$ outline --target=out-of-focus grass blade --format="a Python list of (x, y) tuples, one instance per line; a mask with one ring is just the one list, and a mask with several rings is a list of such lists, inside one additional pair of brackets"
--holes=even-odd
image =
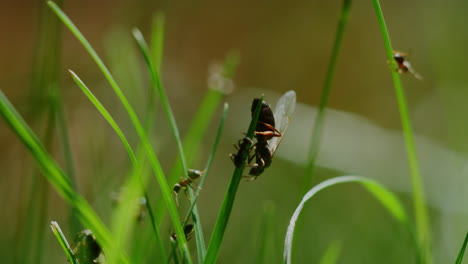
[[(152, 62), (148, 48), (143, 36), (138, 29), (134, 29), (133, 34), (138, 45), (141, 51), (147, 65), (148, 69), (150, 73), (152, 84), (152, 88), (156, 90), (158, 94), (161, 101), (162, 106), (170, 125), (172, 132), (174, 136), (181, 161), (185, 172), (185, 176), (188, 177), (187, 173), (188, 169), (182, 144), (179, 131), (171, 107), (164, 90), (159, 76)], [(195, 227), (195, 234), (197, 242), (197, 249), (204, 248), (204, 240), (200, 220), (198, 213), (196, 205), (193, 210), (194, 221)], [(179, 234), (176, 231), (179, 243), (183, 240), (185, 240), (185, 235), (181, 238)], [(189, 192), (192, 198), (193, 196), (193, 190), (189, 187)], [(172, 197), (170, 197), (171, 202), (173, 202)]]
[[(16, 134), (23, 143), (29, 150), (40, 167), (47, 179), (60, 195), (71, 205), (76, 208), (79, 220), (87, 227), (92, 230), (101, 245), (106, 249), (112, 248), (112, 239), (111, 234), (88, 203), (77, 193), (73, 189), (70, 180), (59, 167), (51, 156), (45, 149), (32, 131), (0, 90), (0, 112)], [(126, 262), (125, 258), (122, 259)]]
[(331, 56), (322, 90), (317, 114), (314, 120), (313, 129), (311, 137), (311, 142), (305, 174), (304, 186), (305, 190), (311, 186), (316, 159), (319, 152), (324, 116), (325, 118), (325, 111), (331, 91), (331, 88), (336, 66), (339, 53), (344, 35), (345, 27), (347, 23), (351, 6), (351, 0), (344, 0), (341, 11), (340, 18), (338, 23)]
[(79, 264), (72, 251), (66, 238), (57, 222), (53, 221), (52, 221), (50, 226), (51, 226), (52, 231), (57, 239), (60, 245), (67, 256), (69, 262), (73, 264)]
[[(145, 197), (147, 201), (147, 207), (153, 229), (159, 248), (161, 251), (161, 261), (166, 259), (160, 235), (156, 227), (152, 213), (151, 207), (149, 206), (150, 202), (145, 192), (147, 179), (142, 179), (146, 174), (139, 170), (144, 157), (144, 153), (142, 150), (138, 159), (135, 154), (123, 132), (110, 114), (79, 77), (74, 72), (70, 70), (71, 75), (73, 79), (90, 101), (111, 126), (118, 136), (123, 144), (132, 163), (134, 170), (128, 184), (129, 194), (131, 196), (137, 191), (132, 188), (136, 188), (138, 183), (140, 184), (139, 188), (145, 193)], [(129, 197), (129, 201), (123, 199), (124, 203), (130, 202), (134, 204), (135, 197)], [(131, 214), (123, 214), (118, 218), (132, 218)], [(127, 208), (126, 210), (130, 210), (132, 209), (131, 205), (121, 206)], [(118, 230), (122, 230), (125, 228), (115, 228)], [(115, 250), (119, 251), (120, 250), (117, 246)], [(122, 225), (126, 224), (121, 220)]]
[[(207, 264), (216, 263), (216, 262), (224, 235), (230, 215), (232, 210), (236, 195), (238, 187), (242, 178), (242, 175), (245, 168), (245, 162), (248, 155), (247, 151), (250, 146), (247, 146), (246, 150), (241, 154), (242, 160), (240, 167), (236, 167), (234, 171), (226, 193), (217, 219), (215, 225), (208, 247), (206, 256), (203, 263)], [(250, 138), (254, 138), (254, 131), (258, 121), (262, 104), (258, 104), (255, 110), (246, 136)], [(263, 95), (259, 98), (260, 102), (263, 100)]]
[(276, 209), (274, 203), (268, 200), (264, 205), (261, 224), (259, 230), (260, 228), (260, 233), (258, 237), (257, 242), (260, 246), (258, 249), (258, 258), (256, 263), (270, 263), (274, 262), (274, 257), (273, 252), (276, 252), (274, 247), (276, 243), (275, 238), (276, 231), (274, 227), (274, 223), (276, 218)]
[(395, 70), (397, 66), (393, 58), (393, 51), (389, 35), (381, 7), (378, 0), (372, 0), (375, 12), (382, 35), (388, 62), (390, 63), (390, 69), (393, 81), (399, 109), (408, 160), (413, 191), (413, 203), (417, 232), (417, 236), (425, 263), (432, 263), (431, 238), (429, 218), (426, 205), (422, 178), (420, 172), (415, 143), (412, 128), (405, 96), (399, 73)]
[(157, 12), (153, 17), (152, 30), (151, 39), (152, 61), (155, 66), (156, 70), (160, 73), (160, 69), (162, 64), (162, 61), (164, 46), (165, 15), (161, 12)]
[(465, 239), (458, 255), (457, 259), (455, 263), (457, 264), (461, 264), (463, 259), (466, 247), (468, 243), (468, 231), (465, 237)]
[(305, 203), (320, 191), (332, 186), (343, 183), (347, 183), (354, 182), (359, 183), (371, 193), (390, 213), (398, 221), (406, 228), (409, 226), (407, 215), (397, 197), (383, 186), (374, 180), (359, 176), (342, 176), (327, 180), (317, 185), (308, 191), (305, 195), (292, 216), (287, 231), (283, 255), (283, 262), (291, 264), (292, 246), (296, 222), (302, 210)]
[(184, 236), (184, 232), (180, 222), (180, 218), (174, 201), (173, 201), (171, 193), (162, 169), (160, 164), (143, 127), (136, 113), (125, 96), (108, 69), (104, 64), (90, 44), (68, 17), (53, 2), (49, 1), (48, 4), (51, 8), (84, 47), (98, 66), (106, 78), (123, 105), (129, 116), (137, 132), (143, 147), (147, 153), (150, 163), (161, 189), (162, 195), (167, 207), (170, 216), (179, 240), (179, 245), (180, 249), (184, 254), (185, 259), (187, 263), (191, 263), (191, 259), (186, 240)]
[[(204, 97), (202, 102), (195, 115), (183, 141), (183, 145), (187, 160), (187, 166), (191, 167), (199, 149), (203, 137), (206, 133), (206, 131), (213, 116), (223, 97), (227, 91), (218, 85), (223, 85), (223, 81), (230, 81), (234, 74), (239, 61), (239, 56), (237, 52), (231, 50), (227, 55), (222, 68), (222, 73), (216, 75), (221, 75), (216, 78), (224, 80), (214, 81), (208, 86), (210, 86)], [(177, 180), (179, 176), (185, 174), (181, 165), (180, 167), (180, 158), (177, 159), (169, 175), (169, 181), (172, 182)]]
[(327, 249), (322, 257), (320, 261), (320, 264), (333, 264), (337, 263), (339, 256), (341, 251), (342, 245), (341, 241), (335, 241), (331, 243), (330, 243)]

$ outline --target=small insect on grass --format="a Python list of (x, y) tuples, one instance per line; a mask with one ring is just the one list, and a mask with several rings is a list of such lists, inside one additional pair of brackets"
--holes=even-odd
[[(266, 168), (270, 167), (274, 155), (278, 147), (289, 124), (290, 119), (294, 110), (296, 102), (296, 95), (294, 91), (288, 91), (279, 99), (276, 105), (274, 114), (269, 105), (264, 101), (261, 102), (262, 103), (260, 115), (255, 130), (255, 138), (257, 139), (257, 143), (253, 146), (254, 154), (248, 158), (248, 166), (252, 167), (249, 172), (249, 176), (244, 176), (250, 180), (254, 180), (263, 173)], [(253, 116), (254, 111), (259, 103), (261, 99), (255, 98), (252, 103), (251, 111)], [(254, 158), (255, 158), (255, 164), (250, 164)]]
[(174, 185), (173, 190), (175, 197), (177, 206), (179, 205), (178, 202), (178, 194), (181, 189), (184, 189), (184, 192), (187, 198), (190, 200), (189, 196), (188, 195), (188, 189), (186, 188), (192, 187), (192, 183), (196, 180), (201, 177), (204, 172), (202, 171), (197, 170), (193, 169), (189, 169), (188, 172), (188, 177), (184, 178), (182, 178), (179, 182)]
[(102, 250), (101, 246), (97, 242), (95, 237), (89, 229), (85, 229), (76, 234), (74, 241), (71, 247), (73, 253), (76, 257), (79, 263), (102, 263)]
[(234, 144), (234, 146), (238, 152), (236, 153), (231, 153), (230, 155), (231, 159), (236, 167), (238, 168), (242, 166), (243, 159), (242, 158), (242, 153), (247, 150), (248, 152), (248, 156), (250, 156), (250, 152), (252, 149), (253, 145), (253, 141), (249, 137), (245, 137), (241, 140), (239, 140), (238, 145)]
[(401, 74), (404, 73), (409, 72), (416, 78), (420, 80), (424, 80), (423, 79), (422, 75), (421, 75), (415, 71), (411, 64), (408, 60), (408, 54), (397, 51), (393, 51), (393, 58), (395, 61), (397, 65), (397, 67), (396, 71)]
[[(192, 238), (194, 231), (194, 225), (192, 224), (187, 224), (184, 228), (184, 234), (186, 238), (187, 242), (188, 241)], [(170, 238), (172, 242), (177, 241), (177, 237), (176, 233), (171, 233)]]

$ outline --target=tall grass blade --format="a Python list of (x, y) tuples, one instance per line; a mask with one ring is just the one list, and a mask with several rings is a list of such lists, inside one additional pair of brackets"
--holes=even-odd
[(407, 228), (409, 227), (408, 218), (404, 210), (402, 205), (394, 194), (376, 181), (360, 176), (342, 176), (327, 180), (315, 186), (307, 192), (291, 217), (286, 236), (283, 256), (283, 263), (291, 264), (292, 248), (292, 244), (296, 222), (306, 202), (317, 194), (318, 192), (341, 183), (349, 183), (354, 182), (359, 183), (373, 195), (389, 212), (397, 221)]
[(389, 35), (381, 7), (378, 0), (372, 0), (378, 22), (382, 35), (388, 62), (390, 62), (390, 69), (393, 81), (399, 109), (407, 153), (413, 191), (413, 204), (417, 230), (417, 237), (422, 249), (422, 253), (425, 263), (432, 263), (431, 242), (431, 236), (429, 219), (424, 194), (423, 183), (420, 172), (411, 124), (407, 106), (405, 96), (400, 77), (396, 69), (397, 66), (393, 58), (393, 52)]
[(465, 237), (465, 239), (458, 255), (457, 259), (455, 263), (458, 264), (462, 264), (462, 261), (464, 256), (465, 250), (467, 246), (468, 242), (468, 231)]
[(150, 164), (159, 183), (164, 200), (179, 240), (179, 245), (180, 249), (184, 254), (187, 263), (191, 263), (191, 259), (187, 244), (175, 203), (172, 198), (171, 192), (168, 185), (161, 166), (145, 132), (145, 131), (134, 110), (130, 104), (108, 69), (88, 42), (78, 29), (64, 13), (53, 2), (49, 1), (48, 4), (57, 15), (84, 47), (98, 66), (120, 100), (128, 114), (137, 132), (143, 146), (148, 156)]
[[(248, 156), (247, 149), (251, 146), (247, 146), (246, 150), (241, 154), (242, 160), (241, 166), (234, 169), (233, 175), (230, 182), (217, 219), (215, 225), (208, 247), (207, 252), (205, 259), (203, 263), (207, 264), (216, 263), (216, 262), (224, 235), (227, 225), (233, 206), (235, 199), (236, 193), (241, 180), (243, 172), (245, 168), (245, 162)], [(255, 110), (246, 136), (252, 139), (254, 135), (254, 131), (258, 121), (262, 104), (258, 104)], [(263, 96), (260, 97), (260, 103), (263, 99)]]
[(320, 147), (321, 136), (323, 128), (323, 123), (325, 115), (325, 111), (331, 91), (332, 83), (335, 72), (338, 57), (342, 42), (345, 29), (349, 16), (351, 5), (351, 0), (344, 0), (343, 3), (339, 20), (337, 27), (335, 39), (324, 83), (323, 84), (318, 111), (314, 121), (310, 147), (307, 164), (305, 171), (304, 187), (304, 191), (311, 186), (312, 183), (314, 170), (317, 157)]
[[(98, 241), (104, 249), (110, 249), (112, 246), (112, 239), (111, 234), (88, 203), (80, 195), (74, 191), (70, 180), (47, 152), (31, 129), (27, 126), (25, 122), (1, 91), (0, 92), (0, 112), (10, 126), (19, 138), (28, 149), (40, 167), (46, 178), (61, 196), (71, 205), (77, 210), (78, 218), (82, 224), (92, 230)], [(126, 262), (126, 258), (122, 256), (122, 261)]]
[[(211, 153), (209, 157), (202, 176), (198, 185), (196, 194), (192, 196), (191, 203), (190, 207), (186, 215), (185, 220), (183, 224), (184, 228), (188, 223), (188, 221), (192, 215), (195, 206), (201, 191), (207, 178), (220, 140), (229, 108), (227, 103), (225, 103), (223, 111), (220, 122), (212, 149)], [(198, 260), (201, 264), (206, 255), (206, 250), (204, 246), (199, 248), (199, 253)]]
[(69, 244), (66, 238), (57, 222), (53, 221), (52, 221), (50, 225), (53, 232), (56, 238), (63, 250), (67, 256), (69, 262), (73, 264), (79, 264), (79, 263), (71, 249)]
[[(105, 119), (113, 129), (118, 136), (125, 148), (132, 164), (134, 169), (132, 175), (138, 179), (142, 193), (145, 195), (147, 209), (150, 217), (151, 225), (161, 253), (162, 260), (165, 260), (164, 250), (159, 232), (156, 227), (150, 204), (149, 198), (146, 192), (146, 185), (147, 179), (143, 179), (144, 174), (139, 168), (143, 165), (139, 164), (144, 160), (145, 154), (144, 150), (139, 150), (138, 158), (135, 154), (122, 130), (120, 128), (111, 115), (102, 104), (94, 95), (84, 83), (73, 71), (69, 70), (70, 73), (74, 81), (75, 81), (82, 91)], [(129, 192), (134, 193), (135, 189)], [(131, 211), (131, 207), (126, 209)], [(128, 183), (130, 185), (135, 186), (134, 184)], [(138, 173), (134, 174), (136, 170)], [(127, 201), (125, 198), (123, 201)], [(130, 200), (133, 198), (129, 198)]]
[[(174, 136), (179, 154), (180, 159), (185, 172), (185, 176), (188, 177), (187, 173), (188, 169), (183, 147), (179, 131), (171, 107), (164, 90), (162, 84), (161, 80), (157, 71), (151, 60), (150, 53), (147, 45), (142, 34), (138, 29), (134, 29), (133, 34), (138, 45), (141, 51), (146, 63), (151, 76), (152, 84), (152, 88), (156, 90), (158, 94), (161, 101), (162, 106), (170, 125), (172, 132)], [(205, 247), (202, 228), (198, 212), (196, 205), (193, 209), (193, 216), (195, 228), (195, 233), (197, 244), (197, 250), (199, 255), (205, 251)], [(193, 197), (193, 190), (189, 188), (190, 197)], [(180, 240), (179, 235), (178, 238)]]

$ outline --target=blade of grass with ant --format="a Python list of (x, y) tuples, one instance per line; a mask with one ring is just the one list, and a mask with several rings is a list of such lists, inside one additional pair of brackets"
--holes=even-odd
[[(185, 157), (184, 150), (177, 125), (169, 102), (166, 95), (159, 76), (153, 64), (151, 59), (149, 50), (145, 40), (142, 34), (138, 29), (134, 29), (133, 34), (138, 45), (139, 46), (146, 63), (151, 76), (152, 84), (152, 88), (156, 90), (159, 95), (160, 100), (165, 113), (170, 125), (172, 132), (174, 136), (182, 165), (185, 172), (185, 176), (188, 177), (188, 170), (187, 163)], [(205, 251), (205, 246), (202, 229), (197, 207), (196, 208), (196, 204), (193, 210), (193, 216), (195, 228), (195, 235), (197, 243), (197, 251), (199, 255), (201, 252)], [(193, 197), (193, 191), (190, 187), (189, 190), (190, 197)]]
[(390, 63), (390, 68), (396, 95), (403, 131), (411, 178), (413, 193), (413, 204), (416, 223), (418, 240), (422, 249), (422, 254), (425, 260), (425, 263), (431, 263), (432, 259), (431, 246), (431, 237), (429, 219), (425, 200), (423, 182), (421, 177), (412, 128), (405, 96), (400, 77), (396, 70), (397, 66), (393, 58), (393, 52), (389, 35), (381, 7), (378, 0), (372, 0), (375, 12), (382, 35), (386, 53), (387, 59)]
[[(79, 219), (83, 225), (92, 230), (98, 241), (104, 249), (111, 249), (113, 240), (110, 232), (106, 227), (86, 200), (74, 191), (69, 178), (65, 174), (46, 150), (35, 135), (5, 96), (0, 90), (0, 112), (16, 134), (30, 152), (40, 167), (44, 175), (57, 192), (71, 205), (76, 209)], [(121, 256), (121, 261), (127, 264), (126, 257)]]
[(351, 0), (344, 0), (343, 3), (339, 20), (337, 27), (335, 38), (329, 63), (322, 89), (318, 111), (313, 124), (313, 129), (311, 137), (311, 143), (308, 156), (308, 159), (305, 171), (304, 186), (304, 192), (310, 187), (312, 183), (315, 164), (319, 151), (324, 118), (325, 116), (325, 111), (331, 91), (332, 82), (335, 72), (338, 57), (342, 44), (343, 37), (348, 19), (351, 6)]
[[(248, 146), (241, 154), (242, 159), (241, 166), (235, 168), (219, 213), (215, 225), (208, 247), (206, 256), (203, 263), (208, 264), (216, 263), (216, 262), (224, 235), (227, 225), (233, 206), (238, 187), (242, 178), (242, 175), (245, 168), (245, 164), (248, 154), (248, 150), (250, 146)], [(261, 103), (259, 103), (256, 108), (252, 117), (246, 136), (250, 138), (254, 138), (254, 131), (259, 119), (261, 107)], [(263, 95), (258, 99), (263, 102)]]
[[(128, 141), (125, 135), (113, 118), (112, 116), (79, 77), (73, 71), (69, 70), (70, 73), (73, 79), (78, 86), (109, 124), (118, 136), (124, 147), (131, 161), (134, 171), (128, 181), (125, 185), (131, 185), (129, 193), (132, 194), (137, 192), (132, 188), (137, 188), (135, 183), (138, 179), (139, 187), (144, 195), (147, 203), (146, 205), (148, 210), (152, 227), (158, 246), (158, 248), (161, 252), (161, 259), (163, 262), (166, 258), (164, 254), (165, 251), (163, 246), (161, 237), (156, 227), (151, 209), (150, 202), (146, 190), (146, 185), (147, 179), (143, 177), (144, 173), (138, 169), (143, 165), (139, 164), (144, 161), (145, 153), (141, 148), (136, 156)], [(118, 217), (123, 226), (126, 223), (122, 218), (126, 218), (124, 213)], [(119, 227), (114, 230), (125, 230), (127, 228)], [(126, 208), (131, 205), (123, 205), (127, 210), (131, 210), (131, 208)], [(127, 217), (132, 217), (130, 212)], [(115, 250), (119, 251), (120, 250), (117, 246)], [(138, 170), (138, 174), (134, 172)], [(132, 201), (124, 201), (128, 203)]]
[(62, 21), (67, 28), (68, 28), (84, 47), (98, 66), (116, 94), (127, 112), (136, 130), (142, 145), (144, 148), (148, 156), (150, 164), (161, 189), (163, 199), (164, 199), (176, 232), (179, 238), (179, 246), (181, 251), (184, 252), (184, 257), (188, 264), (192, 262), (183, 230), (175, 203), (172, 199), (172, 195), (160, 164), (141, 123), (136, 113), (130, 104), (108, 69), (104, 64), (90, 44), (73, 23), (54, 2), (49, 1), (48, 4), (55, 13)]
[(465, 250), (467, 246), (468, 242), (468, 231), (465, 237), (465, 239), (459, 253), (455, 263), (458, 264), (462, 264), (462, 261), (464, 256)]
[[(217, 132), (213, 146), (202, 176), (198, 185), (196, 194), (192, 195), (191, 204), (184, 221), (183, 226), (185, 227), (187, 224), (189, 219), (192, 214), (194, 208), (208, 175), (220, 140), (229, 108), (227, 103), (225, 103), (219, 126)], [(200, 248), (199, 257), (198, 256), (199, 263), (202, 263), (204, 258), (205, 258), (206, 252), (205, 248)]]
[(52, 221), (50, 225), (51, 229), (60, 245), (67, 256), (68, 260), (71, 264), (79, 264), (79, 263), (71, 249), (69, 244), (66, 238), (57, 222), (53, 221)]
[(330, 187), (343, 183), (359, 183), (373, 195), (389, 212), (392, 216), (406, 228), (409, 228), (409, 224), (407, 215), (402, 205), (396, 196), (382, 185), (374, 180), (359, 176), (340, 176), (342, 177), (337, 177), (326, 180), (315, 186), (306, 193), (291, 218), (288, 227), (285, 242), (283, 257), (283, 263), (291, 264), (292, 245), (296, 223), (305, 203), (319, 192)]

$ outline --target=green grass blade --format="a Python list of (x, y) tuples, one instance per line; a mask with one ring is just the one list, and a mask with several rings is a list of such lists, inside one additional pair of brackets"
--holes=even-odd
[[(84, 83), (73, 71), (69, 70), (70, 73), (73, 79), (90, 101), (96, 108), (109, 124), (113, 129), (118, 136), (125, 148), (133, 166), (135, 168), (139, 167), (140, 165), (138, 161), (142, 161), (144, 158), (144, 151), (140, 151), (138, 158), (135, 154), (123, 132), (110, 114), (98, 99), (94, 95)], [(158, 245), (161, 252), (161, 257), (163, 262), (166, 259), (161, 237), (156, 227), (155, 221), (150, 204), (149, 198), (145, 190), (146, 188), (146, 179), (141, 179), (145, 174), (141, 172), (135, 175), (132, 173), (133, 176), (139, 176), (140, 186), (147, 201), (147, 204), (146, 204), (152, 227)]]
[[(188, 169), (183, 147), (179, 131), (170, 105), (162, 85), (159, 75), (152, 62), (150, 57), (150, 53), (147, 45), (141, 33), (138, 29), (134, 29), (133, 34), (138, 45), (141, 51), (146, 63), (151, 76), (152, 84), (152, 88), (156, 90), (159, 96), (163, 108), (170, 125), (172, 132), (174, 136), (179, 154), (180, 159), (185, 172), (185, 176), (188, 177), (187, 173)], [(195, 227), (195, 234), (197, 242), (197, 249), (204, 251), (204, 242), (203, 233), (199, 216), (198, 211), (196, 205), (193, 210), (193, 215)], [(193, 196), (193, 190), (189, 188), (189, 193), (192, 198)], [(180, 241), (179, 234), (178, 236), (177, 236)], [(200, 254), (200, 250), (198, 253)]]
[[(216, 262), (224, 235), (227, 225), (233, 206), (238, 187), (242, 178), (243, 172), (245, 168), (245, 162), (248, 155), (247, 151), (245, 151), (241, 154), (242, 160), (242, 165), (234, 170), (233, 175), (230, 182), (217, 219), (215, 225), (208, 247), (207, 252), (205, 259), (203, 263), (207, 264), (216, 263)], [(250, 138), (254, 138), (254, 131), (259, 117), (262, 104), (258, 104), (253, 116), (246, 136)], [(263, 99), (263, 96), (260, 97), (260, 103)], [(249, 146), (245, 149), (247, 150)]]
[(71, 70), (69, 71), (73, 79), (78, 86), (103, 117), (109, 124), (118, 136), (124, 147), (131, 161), (134, 166), (138, 163), (135, 154), (128, 141), (125, 135), (111, 115), (102, 104), (95, 96), (78, 76), (78, 75)]
[(154, 64), (156, 69), (160, 74), (160, 70), (162, 63), (163, 54), (164, 46), (164, 41), (165, 17), (162, 12), (157, 12), (153, 17), (152, 29), (151, 40), (151, 44), (152, 56), (153, 66)]
[[(187, 166), (191, 167), (197, 155), (203, 136), (205, 135), (211, 121), (217, 109), (225, 94), (223, 88), (223, 87), (210, 86), (201, 104), (192, 120), (190, 127), (187, 132), (187, 134), (183, 141), (183, 146), (186, 156), (187, 162)], [(236, 52), (232, 51), (227, 54), (222, 71), (222, 76), (217, 76), (217, 79), (222, 78), (229, 80), (233, 77), (234, 73), (239, 61), (239, 56)], [(181, 161), (179, 157), (173, 167), (169, 175), (169, 181), (172, 182), (176, 181), (179, 177), (185, 173), (180, 165)], [(222, 85), (222, 82), (214, 82), (214, 85)]]
[(365, 188), (388, 210), (390, 214), (406, 228), (409, 228), (408, 218), (401, 203), (395, 195), (379, 183), (373, 180), (359, 176), (342, 176), (327, 180), (317, 185), (308, 191), (305, 195), (292, 216), (287, 231), (283, 255), (283, 263), (291, 264), (292, 246), (296, 222), (306, 202), (317, 194), (318, 192), (341, 183), (352, 183), (350, 182), (360, 183)]
[(464, 256), (465, 250), (467, 246), (468, 242), (468, 231), (465, 237), (465, 239), (458, 255), (457, 259), (455, 263), (458, 264), (462, 264), (462, 261)]
[(276, 227), (274, 224), (276, 217), (276, 209), (274, 203), (271, 201), (267, 201), (264, 205), (259, 234), (257, 242), (260, 246), (258, 249), (258, 254), (256, 263), (272, 263), (274, 259), (273, 258), (272, 253), (276, 251), (274, 247), (276, 243), (275, 238), (276, 231)]
[(320, 261), (320, 264), (333, 264), (337, 263), (341, 250), (342, 246), (342, 242), (340, 241), (335, 241), (330, 244), (322, 257)]
[(342, 7), (339, 21), (337, 27), (335, 39), (324, 83), (323, 84), (321, 96), (318, 111), (314, 121), (310, 147), (307, 164), (305, 171), (304, 187), (304, 191), (308, 189), (311, 185), (317, 156), (319, 152), (321, 138), (323, 127), (323, 123), (325, 115), (325, 111), (331, 91), (332, 83), (335, 72), (339, 52), (341, 48), (343, 37), (348, 19), (351, 6), (351, 0), (344, 0)]
[[(112, 239), (111, 234), (88, 203), (77, 193), (73, 189), (70, 180), (60, 168), (51, 156), (47, 152), (35, 135), (1, 91), (0, 92), (0, 112), (10, 126), (32, 155), (40, 167), (47, 179), (60, 195), (71, 205), (76, 208), (79, 220), (87, 227), (92, 230), (101, 245), (105, 249), (110, 249), (112, 246)], [(124, 257), (121, 259), (126, 262)]]
[(57, 222), (53, 221), (52, 221), (50, 226), (51, 226), (52, 231), (63, 250), (67, 256), (69, 262), (73, 264), (79, 264), (78, 260), (76, 258), (73, 253), (67, 240), (60, 227)]
[(164, 200), (176, 232), (178, 237), (180, 250), (183, 252), (187, 262), (191, 264), (191, 259), (187, 244), (176, 206), (162, 169), (155, 153), (151, 145), (144, 129), (135, 112), (110, 72), (86, 39), (71, 21), (53, 2), (49, 1), (48, 4), (51, 8), (62, 21), (66, 27), (70, 30), (84, 47), (98, 66), (120, 100), (128, 114), (137, 132), (143, 147), (148, 155), (149, 161), (161, 189), (162, 195)]
[(431, 263), (432, 259), (431, 246), (431, 237), (429, 219), (424, 194), (423, 184), (420, 172), (411, 124), (407, 106), (405, 96), (400, 77), (396, 70), (396, 65), (393, 56), (391, 42), (379, 1), (377, 0), (372, 0), (374, 8), (382, 35), (388, 62), (390, 62), (390, 67), (399, 109), (407, 153), (413, 191), (413, 204), (416, 223), (418, 240), (426, 263)]
[[(186, 226), (190, 217), (192, 214), (201, 191), (203, 187), (208, 175), (220, 140), (229, 108), (227, 103), (225, 103), (223, 111), (220, 122), (212, 149), (211, 153), (209, 157), (202, 176), (198, 185), (197, 192), (193, 195), (191, 200), (191, 204), (187, 213), (184, 221), (183, 226)], [(206, 250), (204, 244), (198, 248), (198, 260), (201, 264), (206, 255)]]

